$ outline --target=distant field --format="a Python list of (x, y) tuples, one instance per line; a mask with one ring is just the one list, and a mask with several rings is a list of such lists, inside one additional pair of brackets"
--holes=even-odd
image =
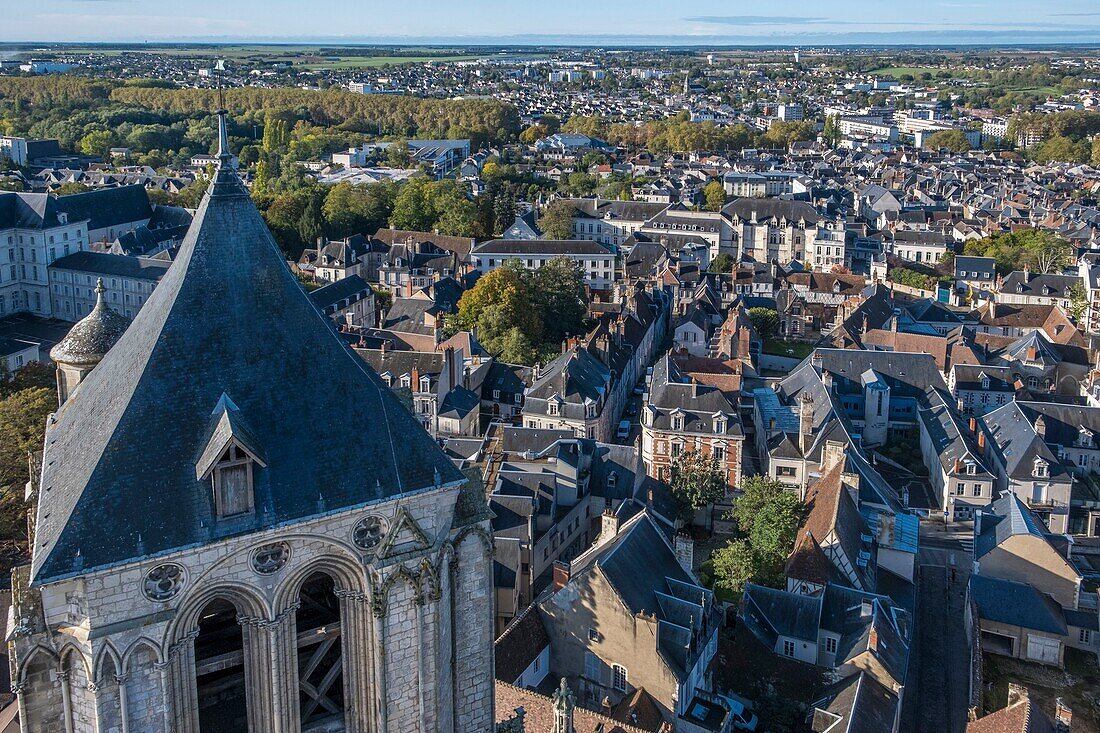
[[(340, 69), (375, 68), (387, 65), (422, 63), (429, 61), (448, 62), (486, 58), (545, 58), (547, 54), (501, 54), (489, 52), (457, 53), (458, 49), (443, 47), (387, 47), (379, 50), (387, 55), (363, 55), (349, 54), (350, 47), (309, 45), (249, 44), (206, 45), (134, 45), (121, 46), (81, 45), (67, 47), (67, 50), (117, 56), (124, 52), (200, 58), (223, 59), (255, 63), (274, 62), (287, 63), (311, 69)], [(394, 55), (393, 51), (410, 51), (409, 55)]]
[[(944, 69), (933, 67), (886, 67), (872, 70), (871, 74), (886, 76), (887, 74), (896, 78), (904, 74), (909, 74), (918, 79), (921, 73), (930, 73), (934, 76)], [(953, 76), (957, 73), (953, 71)]]
[(376, 56), (372, 57), (354, 56), (343, 56), (332, 59), (327, 59), (303, 64), (306, 68), (317, 69), (375, 68), (389, 64), (394, 65), (420, 63), (431, 61), (443, 63), (491, 57), (488, 55), (462, 54), (460, 55), (436, 56)]

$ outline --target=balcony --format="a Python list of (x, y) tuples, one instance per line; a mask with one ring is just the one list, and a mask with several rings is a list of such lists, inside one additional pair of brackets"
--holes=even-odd
[(1025, 501), (1029, 507), (1034, 510), (1053, 510), (1058, 504), (1052, 499), (1036, 499), (1030, 498)]

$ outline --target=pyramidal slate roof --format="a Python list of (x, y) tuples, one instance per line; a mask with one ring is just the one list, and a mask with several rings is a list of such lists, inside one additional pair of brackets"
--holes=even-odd
[[(47, 426), (32, 566), (32, 581), (39, 583), (350, 508), (465, 480), (373, 371), (345, 345), (297, 283), (225, 153), (219, 169), (172, 266), (126, 332)], [(214, 413), (230, 403), (235, 409), (228, 422), (247, 427), (248, 448), (262, 453), (264, 465), (254, 466), (255, 513), (218, 520), (210, 481), (197, 478), (196, 466), (210, 441)]]

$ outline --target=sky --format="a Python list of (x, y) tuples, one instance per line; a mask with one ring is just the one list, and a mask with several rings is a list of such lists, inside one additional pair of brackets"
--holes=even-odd
[(274, 42), (512, 44), (657, 45), (980, 44), (1100, 43), (1100, 4), (1095, 0), (889, 0), (772, 0), (768, 2), (736, 0), (556, 0), (536, 3), (529, 0), (192, 0), (170, 3), (163, 0), (0, 0), (0, 18), (0, 42), (270, 41)]

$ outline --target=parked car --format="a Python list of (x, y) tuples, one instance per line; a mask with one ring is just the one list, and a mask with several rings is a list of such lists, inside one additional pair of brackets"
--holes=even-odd
[(633, 395), (640, 396), (644, 394), (646, 389), (644, 382), (636, 385), (633, 391)]
[(619, 439), (625, 439), (629, 436), (631, 429), (631, 422), (628, 420), (623, 420), (618, 425), (616, 436)]
[(637, 403), (632, 401), (633, 402), (628, 403), (626, 410), (626, 414), (632, 417), (636, 415), (638, 410)]

